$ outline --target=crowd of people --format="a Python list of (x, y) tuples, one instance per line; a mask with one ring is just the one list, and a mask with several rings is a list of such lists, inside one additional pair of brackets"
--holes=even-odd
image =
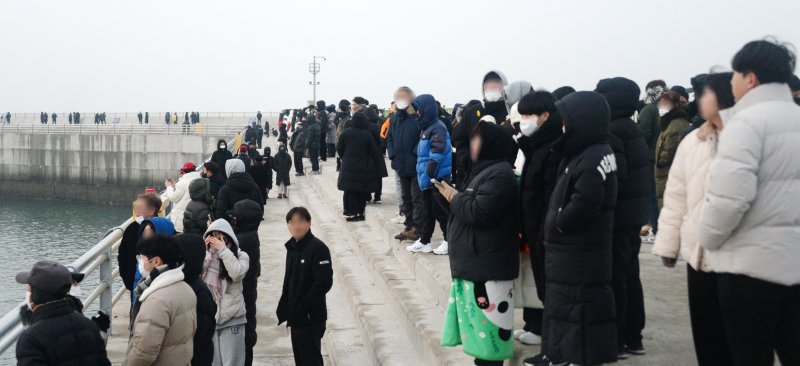
[[(452, 280), (440, 345), (461, 346), (477, 365), (499, 365), (514, 356), (514, 342), (541, 346), (540, 354), (524, 360), (524, 365), (597, 365), (646, 354), (644, 297), (638, 261), (642, 243), (654, 243), (651, 249), (667, 269), (676, 267), (679, 256), (686, 261), (690, 319), (697, 361), (701, 365), (773, 365), (775, 354), (784, 365), (800, 364), (800, 277), (795, 269), (800, 262), (800, 160), (800, 81), (794, 74), (796, 58), (791, 48), (772, 40), (750, 41), (732, 58), (731, 71), (700, 74), (690, 79), (691, 90), (654, 79), (642, 91), (634, 81), (620, 76), (600, 80), (592, 91), (577, 91), (569, 85), (545, 92), (527, 81), (510, 82), (502, 72), (493, 69), (481, 77), (482, 96), (446, 110), (432, 94), (418, 94), (406, 85), (398, 88), (387, 111), (359, 96), (329, 105), (321, 101), (302, 109), (283, 110), (273, 131), (259, 113), (230, 149), (225, 139), (202, 168), (187, 161), (177, 182), (168, 179), (163, 197), (145, 192), (134, 203), (136, 222), (126, 229), (118, 254), (120, 274), (131, 293), (130, 343), (126, 359), (127, 365), (250, 365), (256, 337), (257, 280), (260, 273), (259, 227), (274, 179), (278, 198), (287, 198), (292, 167), (297, 178), (305, 175), (304, 158), (311, 163), (310, 175), (321, 174), (320, 162), (335, 157), (346, 222), (366, 221), (367, 203), (380, 204), (388, 158), (394, 174), (398, 216), (392, 220), (405, 226), (395, 239), (407, 242), (408, 252), (448, 255)], [(65, 357), (87, 364), (108, 364), (99, 331), (107, 328), (108, 316), (102, 313), (90, 320), (80, 317), (69, 292), (80, 279), (56, 263), (42, 261), (16, 279), (28, 286), (32, 322), (16, 345), (19, 364)], [(320, 342), (326, 327), (325, 293), (332, 287), (331, 257), (326, 245), (310, 233), (311, 213), (296, 206), (285, 217), (292, 238), (287, 242), (286, 272), (276, 317), (289, 325), (297, 365), (321, 365)], [(514, 331), (514, 308), (522, 308), (524, 327)], [(260, 144), (271, 135), (277, 137), (277, 154)], [(76, 332), (93, 341), (74, 346), (70, 337)], [(443, 239), (435, 248), (431, 243), (437, 222)], [(172, 203), (171, 212), (163, 218), (163, 199)], [(165, 114), (165, 123), (176, 122), (177, 114)]]

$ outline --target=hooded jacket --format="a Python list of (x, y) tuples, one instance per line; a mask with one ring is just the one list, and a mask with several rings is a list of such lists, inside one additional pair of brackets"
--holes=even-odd
[(327, 246), (309, 231), (304, 238), (298, 241), (293, 238), (286, 242), (287, 253), (284, 278), (281, 295), (276, 312), (279, 323), (287, 322), (287, 327), (313, 324), (324, 323), (327, 319), (326, 293), (331, 289), (333, 282), (333, 272), (330, 253)]
[(364, 193), (376, 191), (381, 178), (378, 159), (383, 159), (370, 133), (367, 129), (369, 123), (364, 113), (357, 112), (350, 121), (351, 127), (346, 129), (341, 135), (336, 146), (337, 152), (341, 158), (341, 165), (337, 185), (339, 190), (347, 192), (360, 192)]
[(48, 365), (60, 366), (111, 365), (107, 357), (105, 344), (95, 323), (75, 310), (70, 300), (64, 299), (40, 305), (33, 313), (31, 325), (23, 331), (16, 343), (16, 364), (21, 366)]
[(168, 217), (174, 224), (176, 231), (183, 232), (183, 221), (185, 208), (191, 200), (189, 192), (189, 185), (194, 180), (200, 178), (200, 173), (196, 171), (193, 171), (188, 173), (183, 174), (175, 184), (175, 187), (167, 187), (165, 195), (169, 201), (173, 202), (173, 206), (168, 216)]
[(691, 126), (688, 119), (688, 114), (684, 106), (679, 106), (670, 111), (659, 119), (659, 124), (661, 131), (656, 145), (655, 158), (655, 169), (656, 193), (659, 209), (662, 205), (664, 192), (669, 171), (678, 147), (681, 141), (690, 130)]
[(295, 130), (291, 137), (289, 144), (294, 154), (304, 154), (308, 146), (308, 137), (307, 122), (303, 122), (302, 127)]
[(457, 187), (466, 179), (472, 162), (471, 162), (469, 149), (472, 132), (480, 120), (483, 116), (490, 115), (494, 117), (496, 121), (501, 122), (505, 120), (508, 114), (508, 110), (504, 98), (495, 102), (486, 102), (483, 85), (490, 77), (495, 78), (499, 78), (503, 87), (508, 86), (508, 80), (502, 72), (496, 70), (492, 70), (484, 75), (481, 84), (481, 93), (484, 102), (466, 107), (462, 115), (461, 121), (454, 130), (453, 135), (453, 145), (456, 149), (456, 166), (455, 183)]
[(421, 132), (417, 150), (416, 172), (421, 191), (432, 189), (431, 179), (444, 180), (450, 181), (452, 170), (452, 148), (450, 136), (444, 123), (438, 119), (438, 107), (434, 98), (428, 94), (424, 94), (417, 97), (412, 104), (415, 110), (419, 112), (418, 123)]
[[(219, 252), (220, 259), (227, 272), (227, 277), (221, 281), (221, 297), (217, 303), (216, 324), (218, 325), (223, 324), (232, 319), (245, 316), (246, 311), (243, 293), (243, 286), (242, 282), (249, 269), (250, 258), (248, 254), (240, 248), (236, 256), (231, 250), (226, 247)], [(211, 223), (203, 237), (204, 241), (211, 232), (218, 231), (223, 233), (231, 239), (236, 247), (239, 247), (239, 242), (230, 224), (224, 220), (218, 219)], [(211, 255), (207, 250), (205, 256), (205, 261), (212, 260)]]
[(519, 192), (513, 168), (506, 160), (506, 146), (514, 141), (501, 126), (484, 122), (479, 125), (482, 142), (479, 159), (474, 166), (470, 176), (465, 182), (465, 189), (455, 196), (450, 205), (451, 214), (447, 228), (448, 234), (450, 264), (452, 277), (476, 282), (512, 280), (519, 275), (519, 241), (517, 236), (519, 226), (516, 216), (516, 209)]
[(272, 169), (276, 172), (275, 183), (277, 186), (282, 184), (287, 186), (290, 185), (290, 172), (292, 165), (292, 158), (288, 153), (284, 145), (279, 145), (278, 152), (275, 156), (272, 162)]
[(258, 187), (251, 176), (245, 172), (244, 163), (237, 159), (231, 159), (226, 164), (226, 170), (228, 177), (225, 184), (220, 190), (215, 206), (215, 219), (222, 219), (229, 220), (229, 215), (232, 213), (235, 203), (245, 199), (250, 199), (261, 204), (263, 210), (262, 196)]
[(197, 326), (197, 301), (193, 291), (189, 285), (184, 282), (183, 266), (160, 272), (141, 295), (139, 309), (133, 321), (124, 366), (131, 366), (160, 365), (158, 366), (189, 365), (192, 359), (193, 351), (193, 339)]
[[(227, 148), (227, 142), (223, 139), (219, 139), (217, 145), (217, 150), (212, 154), (211, 161), (215, 163), (220, 169), (221, 173), (225, 178), (227, 175), (225, 172), (226, 163), (228, 159), (232, 159), (232, 154)], [(225, 144), (225, 148), (219, 148), (220, 144)]]
[(321, 133), (321, 129), (320, 125), (317, 120), (316, 116), (310, 115), (307, 120), (305, 128), (305, 133), (306, 145), (310, 155), (313, 154), (314, 156), (318, 155), (320, 147), (319, 145)]
[(525, 157), (525, 162), (522, 168), (520, 198), (523, 240), (532, 248), (534, 253), (544, 254), (544, 223), (550, 198), (558, 176), (559, 166), (561, 159), (560, 151), (552, 148), (562, 136), (562, 121), (558, 112), (554, 111), (539, 129), (529, 137), (522, 135), (517, 142)]
[(258, 230), (259, 226), (262, 221), (262, 214), (260, 206), (255, 202), (249, 199), (237, 202), (234, 206), (232, 217), (233, 226), (238, 242), (239, 248), (247, 253), (250, 258), (249, 267), (243, 281), (244, 291), (245, 295), (256, 292), (257, 278), (261, 275), (260, 256), (260, 242), (258, 234)]
[(611, 113), (611, 121), (609, 125), (609, 144), (614, 152), (617, 166), (617, 172), (618, 190), (614, 221), (614, 228), (633, 229), (640, 228), (649, 221), (648, 204), (651, 194), (649, 182), (653, 179), (653, 164), (647, 143), (641, 131), (636, 124), (630, 117), (635, 113), (640, 90), (637, 84), (631, 80), (619, 77), (599, 81), (596, 91), (605, 97), (610, 107)]
[(207, 223), (212, 209), (211, 205), (213, 199), (210, 192), (210, 180), (206, 178), (200, 178), (192, 181), (189, 186), (189, 195), (191, 200), (186, 207), (184, 212), (183, 223), (184, 233), (190, 233), (198, 235), (202, 235), (207, 228)]
[(333, 112), (327, 113), (327, 119), (323, 122), (326, 123), (325, 142), (327, 144), (336, 144), (336, 126), (335, 121), (337, 117), (337, 113)]
[(576, 92), (561, 99), (556, 105), (564, 121), (566, 132), (557, 145), (563, 155), (559, 176), (553, 191), (545, 223), (545, 264), (547, 295), (545, 299), (544, 328), (542, 352), (552, 359), (586, 365), (614, 362), (617, 357), (616, 327), (611, 275), (612, 261), (612, 249), (611, 245), (617, 186), (615, 155), (608, 143), (610, 114), (609, 106), (603, 96), (594, 92)]
[(786, 286), (800, 286), (800, 208), (800, 122), (800, 108), (794, 103), (787, 84), (767, 83), (752, 89), (732, 107), (730, 116), (724, 119), (725, 127), (720, 136), (717, 152), (709, 168), (708, 189), (698, 228), (698, 241), (708, 252), (710, 264), (716, 272), (739, 274)]
[(418, 119), (415, 115), (411, 115), (405, 110), (398, 110), (390, 119), (386, 143), (388, 156), (391, 161), (391, 166), (401, 178), (416, 177), (416, 168), (417, 156), (416, 152), (420, 137), (420, 127)]
[(183, 272), (185, 281), (191, 288), (197, 299), (196, 315), (197, 321), (197, 328), (193, 338), (193, 347), (192, 366), (211, 366), (214, 356), (213, 337), (216, 326), (216, 318), (217, 306), (209, 289), (200, 277), (202, 273), (205, 254), (205, 245), (201, 236), (196, 234), (179, 234), (176, 238), (184, 260)]

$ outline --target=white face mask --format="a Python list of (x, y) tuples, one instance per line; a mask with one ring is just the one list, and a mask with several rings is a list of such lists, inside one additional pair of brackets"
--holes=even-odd
[(403, 110), (407, 109), (409, 105), (408, 101), (404, 100), (398, 100), (396, 101), (395, 102), (396, 108), (399, 110)]
[(219, 147), (219, 149), (226, 149), (226, 145), (222, 144), (220, 144)]
[(70, 295), (77, 298), (81, 297), (82, 293), (82, 290), (80, 286), (78, 285), (73, 285), (70, 290), (69, 292), (69, 296)]
[(484, 91), (484, 96), (487, 102), (496, 102), (502, 99), (502, 92), (495, 90)]
[(33, 304), (31, 299), (32, 295), (31, 292), (26, 290), (26, 303), (29, 310), (33, 310), (32, 307)]
[(538, 124), (538, 117), (535, 117), (531, 119), (521, 119), (519, 125), (521, 133), (526, 136), (530, 136), (537, 131), (539, 127)]
[(659, 113), (659, 116), (663, 117), (663, 116), (667, 114), (670, 110), (665, 108), (660, 108), (658, 109)]
[(143, 277), (147, 275), (147, 273), (144, 266), (144, 261), (140, 260), (138, 262), (138, 267), (137, 267), (139, 272)]
[(144, 218), (143, 216), (137, 216), (135, 219), (135, 221), (139, 224), (141, 224), (143, 222)]
[(566, 133), (566, 131), (565, 126), (562, 126), (562, 133)]

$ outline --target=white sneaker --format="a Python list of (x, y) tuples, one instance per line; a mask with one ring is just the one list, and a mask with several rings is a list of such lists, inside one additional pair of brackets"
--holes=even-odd
[(641, 240), (643, 244), (654, 244), (656, 239), (655, 235), (651, 234), (649, 234), (649, 235), (645, 237), (641, 237)]
[(398, 224), (402, 224), (405, 222), (405, 218), (403, 215), (399, 215), (391, 219), (391, 222), (394, 223)]
[(531, 332), (524, 331), (524, 333), (523, 333), (516, 338), (522, 343), (528, 345), (540, 345), (542, 340), (541, 337)]
[(440, 246), (434, 249), (432, 253), (439, 255), (447, 255), (448, 253), (448, 242), (446, 241), (441, 241), (441, 242)]
[(406, 247), (407, 250), (414, 253), (429, 253), (433, 251), (433, 249), (430, 243), (428, 244), (423, 244), (419, 239), (412, 244)]
[(513, 331), (513, 337), (514, 339), (518, 339), (520, 335), (521, 335), (527, 332), (523, 329), (517, 329)]

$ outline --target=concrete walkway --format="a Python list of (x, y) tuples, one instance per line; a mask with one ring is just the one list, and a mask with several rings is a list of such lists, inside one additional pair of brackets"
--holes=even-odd
[[(335, 283), (328, 297), (329, 319), (323, 347), (327, 365), (472, 365), (472, 360), (458, 348), (444, 348), (439, 345), (450, 282), (449, 262), (447, 257), (430, 254), (410, 254), (405, 249), (406, 243), (400, 243), (392, 237), (403, 228), (389, 220), (397, 214), (393, 175), (383, 180), (383, 205), (368, 205), (365, 222), (347, 223), (342, 216), (342, 195), (336, 188), (335, 160), (330, 159), (321, 165), (323, 174), (318, 176), (293, 177), (288, 200), (269, 199), (266, 207), (265, 220), (260, 227), (262, 272), (259, 282), (258, 315), (258, 343), (256, 347), (256, 365), (293, 365), (289, 336), (285, 327), (278, 327), (274, 311), (279, 297), (284, 270), (285, 249), (283, 243), (290, 237), (283, 217), (290, 207), (301, 205), (308, 207), (312, 215), (312, 231), (330, 247), (333, 261)], [(648, 354), (623, 361), (619, 365), (695, 365), (688, 312), (684, 263), (671, 270), (662, 267), (658, 258), (649, 254), (650, 246), (644, 244), (640, 257), (646, 302), (647, 320), (644, 343)], [(116, 365), (122, 361), (127, 340), (127, 301), (122, 300), (114, 309), (114, 326), (117, 330), (109, 343), (109, 354)], [(526, 346), (516, 343), (515, 356), (507, 365), (520, 365), (523, 358), (538, 354), (539, 346)], [(517, 327), (522, 327), (521, 308), (514, 314)], [(441, 235), (437, 231), (433, 242), (438, 245)], [(310, 164), (305, 161), (306, 171), (310, 171)]]

